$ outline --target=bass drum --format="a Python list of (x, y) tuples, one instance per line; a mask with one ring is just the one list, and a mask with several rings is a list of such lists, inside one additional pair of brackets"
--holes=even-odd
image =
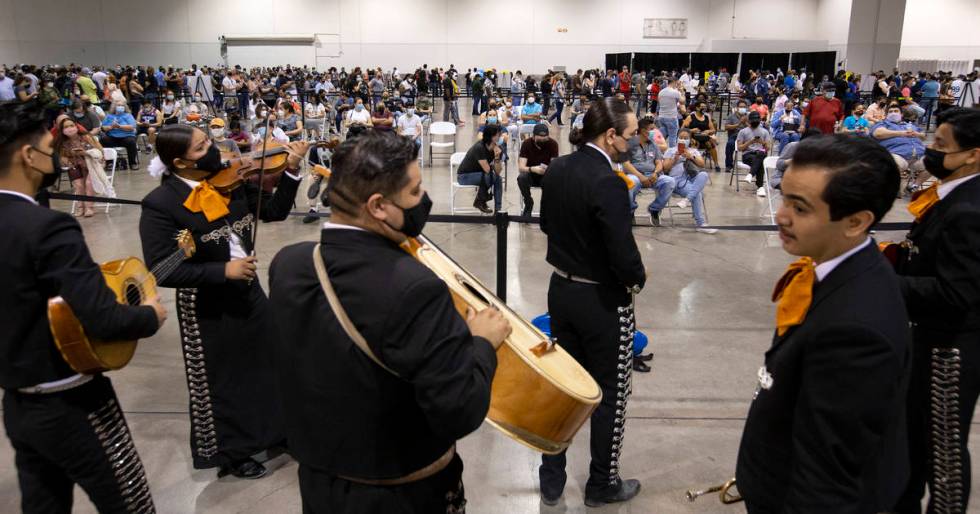
[(491, 400), (487, 421), (507, 435), (536, 450), (549, 454), (556, 454), (567, 448), (574, 436), (598, 406), (602, 396), (599, 386), (587, 371), (560, 346), (549, 344), (548, 337), (526, 320), (514, 312), (475, 278), (424, 237), (420, 236), (417, 241), (411, 240), (405, 244), (406, 249), (447, 283), (458, 312), (465, 317), (467, 307), (477, 311), (496, 306), (511, 323), (512, 333), (497, 351), (498, 366), (492, 383)]

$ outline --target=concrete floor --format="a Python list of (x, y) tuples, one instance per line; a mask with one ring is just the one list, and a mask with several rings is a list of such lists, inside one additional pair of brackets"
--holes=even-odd
[[(636, 298), (638, 328), (650, 336), (655, 357), (652, 374), (635, 374), (622, 467), (623, 476), (640, 478), (644, 488), (631, 503), (594, 510), (598, 512), (643, 513), (738, 512), (742, 507), (721, 505), (713, 495), (690, 505), (684, 498), (685, 490), (721, 483), (733, 475), (738, 442), (762, 357), (770, 342), (774, 308), (769, 299), (774, 282), (792, 259), (781, 250), (777, 236), (763, 232), (724, 231), (714, 235), (695, 234), (689, 217), (673, 228), (636, 227), (633, 232), (651, 277), (645, 290)], [(146, 470), (159, 513), (300, 513), (295, 462), (283, 455), (270, 462), (276, 470), (259, 481), (217, 480), (213, 470), (197, 471), (192, 468), (189, 447), (188, 401), (172, 289), (161, 291), (172, 316), (160, 333), (142, 343), (130, 366), (111, 374)], [(459, 444), (467, 468), (464, 474), (470, 513), (586, 512), (582, 499), (588, 464), (587, 425), (569, 452), (569, 482), (562, 502), (555, 509), (541, 505), (537, 492), (538, 455), (485, 425)], [(544, 261), (546, 241), (538, 227), (515, 224), (508, 231), (508, 304), (528, 319), (544, 312), (550, 267)], [(492, 226), (432, 224), (425, 233), (492, 288), (495, 278), (495, 233)], [(97, 261), (142, 254), (137, 229), (138, 207), (122, 206), (81, 221), (92, 253)], [(719, 225), (768, 223), (767, 200), (755, 197), (752, 187), (736, 193), (722, 172), (706, 190), (709, 223)], [(297, 217), (262, 227), (258, 249), (261, 279), (265, 287), (268, 262), (283, 245), (318, 238), (319, 225), (304, 225)], [(20, 501), (11, 449), (5, 438), (0, 453), (0, 512), (18, 512)], [(435, 203), (434, 212), (448, 213), (449, 184), (448, 165), (424, 168), (424, 181)], [(156, 185), (154, 180), (142, 172), (120, 172), (115, 183), (120, 197), (139, 199)], [(514, 214), (519, 211), (515, 152), (504, 207)], [(462, 152), (475, 140), (472, 117), (466, 116), (467, 124), (457, 137)], [(886, 221), (910, 221), (905, 200), (898, 200)], [(82, 491), (77, 490), (77, 512), (95, 512)], [(564, 154), (569, 151), (566, 126), (556, 137)], [(470, 206), (472, 192), (461, 193), (460, 206)], [(899, 239), (902, 233), (878, 233), (878, 239)], [(974, 423), (972, 449), (976, 454), (979, 428)], [(641, 195), (641, 213), (653, 195)], [(68, 210), (68, 202), (56, 202), (54, 208)], [(980, 512), (980, 501), (974, 501), (970, 512)], [(980, 489), (980, 478), (974, 478), (973, 489)], [(469, 113), (468, 103), (459, 110)]]

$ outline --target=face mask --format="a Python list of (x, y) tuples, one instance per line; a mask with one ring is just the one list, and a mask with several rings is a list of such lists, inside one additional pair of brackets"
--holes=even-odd
[(364, 108), (362, 104), (357, 104), (355, 107), (356, 110), (358, 111), (362, 111)]
[(616, 153), (609, 156), (611, 161), (614, 163), (621, 163), (625, 162), (629, 160), (629, 151), (620, 151), (614, 144), (610, 146)]
[(63, 130), (63, 134), (68, 137), (73, 137), (78, 134), (78, 129), (74, 127), (70, 128), (67, 128)]
[(277, 116), (281, 118), (285, 116), (285, 112), (283, 110), (279, 110), (277, 111), (276, 112)]
[(194, 165), (196, 169), (213, 173), (217, 172), (223, 169), (224, 167), (219, 150), (216, 146), (212, 144), (205, 155), (197, 160)]
[(498, 120), (498, 118), (494, 116), (492, 116), (487, 118), (487, 124), (496, 124)]
[(802, 105), (802, 107), (806, 108), (808, 106), (809, 102), (803, 102)]
[(58, 170), (60, 169), (54, 153), (51, 154), (44, 152), (37, 148), (32, 146), (31, 149), (50, 158), (51, 166), (51, 171), (47, 171), (37, 168), (32, 165), (31, 168), (42, 174), (42, 179), (39, 188), (42, 189), (46, 189), (52, 186), (57, 182), (59, 175)]
[(648, 139), (649, 141), (653, 141), (655, 138), (655, 130), (649, 130), (647, 134)]
[(166, 96), (167, 100), (174, 100), (174, 95), (168, 95)]
[(73, 112), (74, 116), (77, 118), (83, 118), (85, 115), (85, 113), (83, 112)]
[(125, 107), (121, 106), (117, 106), (115, 109), (116, 114), (120, 114), (120, 115), (125, 113)]
[(863, 116), (864, 114), (864, 112), (862, 111), (855, 111), (854, 114), (854, 116), (859, 118)]
[(690, 140), (688, 139), (678, 139), (677, 144), (678, 142), (678, 146), (682, 146), (689, 147)]
[(413, 116), (415, 114), (415, 110), (414, 108), (410, 108), (406, 110), (409, 116)]
[(213, 128), (209, 130), (212, 137), (213, 138), (220, 138), (224, 136), (224, 129), (220, 128)]
[(761, 122), (759, 121), (753, 121), (749, 123), (752, 128), (758, 128)]
[(535, 102), (535, 98), (529, 98), (528, 101), (529, 104), (534, 104)]
[(409, 237), (416, 237), (421, 234), (428, 218), (433, 204), (426, 191), (422, 197), (421, 201), (416, 206), (406, 209), (392, 202), (392, 204), (402, 210), (403, 216), (403, 224), (401, 228), (397, 229), (389, 224), (389, 227)]
[(835, 94), (835, 92), (829, 91), (824, 93), (825, 98), (829, 100), (830, 99), (834, 98)]
[(947, 178), (957, 170), (955, 169), (949, 169), (945, 167), (944, 160), (947, 155), (971, 151), (972, 149), (963, 150), (956, 152), (944, 152), (930, 148), (926, 148), (923, 162), (925, 169), (939, 180), (943, 180)]
[(195, 102), (200, 102), (202, 98), (199, 96), (195, 96)]
[(747, 113), (747, 108), (743, 107), (739, 107), (738, 110), (738, 111), (740, 114), (744, 114)]
[(902, 115), (899, 113), (889, 113), (886, 117), (887, 120), (894, 123), (900, 123), (902, 120)]

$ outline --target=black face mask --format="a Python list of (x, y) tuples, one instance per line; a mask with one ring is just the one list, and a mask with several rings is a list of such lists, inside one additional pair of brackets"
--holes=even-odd
[(418, 204), (410, 208), (404, 208), (392, 202), (392, 204), (402, 210), (403, 216), (403, 224), (400, 229), (396, 228), (385, 222), (391, 228), (409, 237), (416, 237), (420, 235), (426, 223), (433, 204), (426, 191)]
[(48, 188), (54, 185), (58, 180), (60, 172), (60, 165), (56, 152), (52, 152), (51, 154), (45, 152), (32, 146), (31, 149), (50, 158), (51, 159), (52, 171), (48, 172), (32, 166), (30, 167), (42, 175), (42, 179), (39, 188), (39, 190)]
[(749, 123), (752, 128), (756, 128), (759, 127), (760, 123), (759, 121), (754, 121)]
[(224, 169), (224, 164), (221, 158), (220, 152), (216, 146), (213, 143), (209, 148), (206, 154), (195, 162), (194, 167), (199, 170), (214, 173)]
[(971, 151), (972, 149), (963, 150), (956, 152), (944, 152), (930, 148), (926, 148), (923, 162), (925, 169), (939, 180), (944, 180), (954, 173), (956, 169), (949, 169), (945, 167), (944, 160), (947, 155)]

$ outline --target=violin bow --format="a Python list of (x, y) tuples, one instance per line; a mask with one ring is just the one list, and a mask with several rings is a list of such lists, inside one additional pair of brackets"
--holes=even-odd
[(263, 184), (265, 172), (264, 166), (266, 158), (267, 141), (270, 135), (269, 131), (270, 125), (270, 116), (266, 116), (265, 123), (265, 129), (263, 137), (259, 167), (259, 195), (253, 220), (252, 235), (252, 256), (256, 255), (256, 245), (263, 195)]

